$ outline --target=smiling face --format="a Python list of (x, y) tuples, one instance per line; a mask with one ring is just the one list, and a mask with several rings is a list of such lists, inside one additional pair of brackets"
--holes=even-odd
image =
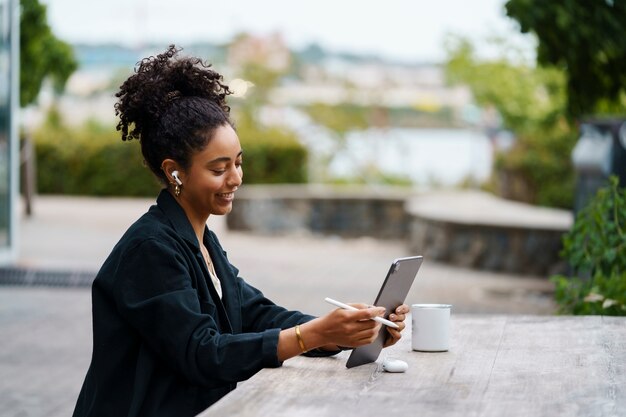
[(223, 125), (215, 130), (211, 139), (206, 147), (192, 156), (190, 168), (180, 171), (180, 178), (183, 184), (181, 193), (178, 199), (188, 216), (197, 219), (208, 218), (210, 214), (223, 215), (231, 212), (234, 193), (241, 184), (243, 175), (242, 166), (242, 150), (237, 134), (230, 125)]

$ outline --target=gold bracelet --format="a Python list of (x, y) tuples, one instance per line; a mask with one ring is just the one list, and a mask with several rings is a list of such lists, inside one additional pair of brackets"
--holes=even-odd
[(298, 325), (295, 326), (295, 331), (298, 342), (301, 349), (302, 353), (306, 353), (307, 352), (300, 330), (300, 326)]

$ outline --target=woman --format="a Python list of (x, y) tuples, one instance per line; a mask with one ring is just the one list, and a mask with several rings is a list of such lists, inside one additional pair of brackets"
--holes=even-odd
[[(190, 416), (199, 413), (264, 367), (279, 367), (285, 360), (300, 354), (328, 356), (341, 351), (340, 346), (355, 347), (373, 342), (381, 326), (370, 318), (384, 314), (384, 309), (359, 305), (359, 311), (334, 310), (325, 316), (317, 318), (277, 306), (238, 276), (238, 270), (230, 264), (216, 236), (205, 226), (209, 216), (229, 214), (235, 193), (242, 182), (242, 150), (224, 98), (230, 93), (221, 76), (194, 58), (178, 58), (176, 48), (172, 45), (165, 53), (143, 60), (135, 72), (121, 87), (115, 107), (123, 140), (139, 139), (146, 164), (165, 186), (153, 207), (129, 228), (104, 263), (92, 286), (93, 320), (93, 352), (92, 359), (73, 416)], [(389, 318), (399, 324), (400, 330), (388, 329), (387, 346), (399, 340), (408, 306), (402, 305)]]

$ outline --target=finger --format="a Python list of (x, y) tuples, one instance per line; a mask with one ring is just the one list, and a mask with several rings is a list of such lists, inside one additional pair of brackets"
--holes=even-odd
[(389, 315), (389, 320), (395, 322), (401, 322), (405, 320), (406, 316), (403, 314), (393, 314), (393, 313)]
[(361, 309), (357, 311), (352, 312), (353, 316), (356, 320), (366, 320), (374, 318), (378, 316), (383, 316), (385, 312), (384, 307), (370, 307), (372, 308)]
[(388, 329), (388, 334), (384, 344), (383, 347), (388, 347), (395, 344), (396, 343), (400, 340), (402, 336), (401, 333), (396, 330), (392, 329)]
[(361, 333), (365, 332), (372, 331), (377, 327), (381, 328), (380, 327), (380, 324), (372, 320), (368, 319), (367, 319), (355, 323), (350, 332), (351, 334)]
[(372, 328), (362, 329), (351, 333), (350, 338), (356, 343), (362, 345), (371, 343), (375, 339), (377, 338), (380, 333), (380, 326), (376, 326)]
[(389, 331), (389, 338), (390, 336), (393, 340), (397, 341), (402, 337), (401, 333), (396, 330), (391, 330), (393, 331)]
[(379, 332), (365, 332), (363, 333), (358, 335), (354, 335), (359, 344), (360, 343), (364, 344), (368, 344), (372, 342), (379, 336)]
[(394, 321), (393, 323), (397, 325), (398, 327), (399, 328), (394, 328), (390, 326), (386, 326), (388, 330), (392, 330), (401, 331), (405, 329), (406, 325), (403, 321)]
[(398, 329), (394, 329), (389, 327), (387, 327), (388, 336), (386, 342), (386, 343), (389, 342), (389, 338), (393, 339), (393, 343), (390, 344), (394, 344), (395, 343), (402, 337), (401, 332), (405, 329), (405, 325), (403, 322), (399, 322), (397, 323), (399, 327)]
[(403, 304), (396, 308), (395, 313), (399, 315), (406, 314), (410, 311), (409, 305)]
[(380, 325), (372, 329), (367, 330), (357, 334), (357, 337), (363, 342), (367, 344), (368, 344), (374, 341), (379, 335), (381, 329)]

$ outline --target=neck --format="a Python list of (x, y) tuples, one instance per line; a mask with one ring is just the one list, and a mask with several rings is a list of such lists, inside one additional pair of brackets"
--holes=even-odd
[(193, 222), (191, 222), (193, 228), (195, 233), (198, 240), (198, 243), (200, 247), (203, 245), (203, 240), (204, 232), (206, 224), (206, 218), (205, 221), (200, 223), (196, 224)]
[(199, 245), (202, 246), (205, 227), (208, 220), (209, 214), (200, 213), (190, 204), (182, 198), (175, 198), (183, 209), (193, 229), (198, 240)]
[(203, 246), (203, 240), (204, 232), (208, 218), (208, 216), (204, 217), (198, 216), (193, 217), (190, 213), (185, 210), (189, 221), (197, 237), (199, 246)]

